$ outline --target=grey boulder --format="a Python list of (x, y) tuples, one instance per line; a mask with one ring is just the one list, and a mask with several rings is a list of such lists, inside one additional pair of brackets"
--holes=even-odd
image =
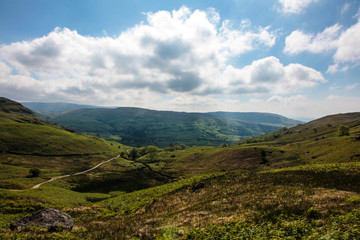
[(30, 227), (39, 227), (48, 229), (48, 231), (54, 231), (71, 230), (73, 226), (73, 219), (69, 215), (62, 212), (56, 209), (50, 208), (45, 208), (36, 212), (30, 216), (28, 215), (10, 224), (10, 229), (20, 231), (26, 229)]

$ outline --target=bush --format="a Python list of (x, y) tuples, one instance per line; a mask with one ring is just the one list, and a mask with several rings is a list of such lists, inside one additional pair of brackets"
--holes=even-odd
[(138, 150), (136, 148), (132, 148), (130, 151), (129, 156), (131, 160), (136, 160), (139, 156)]
[(41, 173), (40, 169), (36, 168), (33, 168), (29, 170), (30, 177), (38, 177)]
[(349, 127), (345, 125), (340, 125), (338, 128), (338, 135), (341, 136), (348, 136), (349, 134)]

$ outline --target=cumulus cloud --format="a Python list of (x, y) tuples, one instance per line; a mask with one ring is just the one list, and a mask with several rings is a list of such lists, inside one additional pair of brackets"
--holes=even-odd
[(229, 91), (234, 94), (241, 93), (260, 93), (283, 94), (287, 94), (296, 92), (304, 88), (312, 87), (319, 83), (326, 81), (320, 72), (300, 64), (290, 64), (286, 66), (283, 65), (278, 58), (271, 56), (251, 62), (253, 63), (240, 69), (235, 68), (231, 65), (227, 67), (223, 74), (222, 78), (223, 82), (228, 81), (228, 86), (225, 91)]
[(309, 6), (311, 3), (319, 1), (317, 0), (279, 0), (279, 2), (281, 5), (282, 6), (281, 11), (285, 13), (289, 13), (298, 14), (303, 12), (305, 8)]
[[(97, 104), (143, 106), (155, 104), (164, 99), (189, 99), (197, 102), (209, 95), (240, 95), (253, 93), (258, 94), (289, 94), (325, 81), (320, 72), (297, 63), (284, 66), (276, 57), (269, 57), (257, 60), (245, 67), (238, 68), (228, 64), (229, 60), (254, 49), (273, 47), (276, 41), (276, 34), (271, 31), (271, 27), (252, 26), (249, 20), (242, 21), (239, 27), (226, 20), (220, 22), (220, 15), (213, 9), (192, 11), (185, 6), (177, 10), (146, 13), (147, 21), (134, 26), (116, 37), (105, 36), (101, 37), (83, 36), (76, 31), (65, 28), (56, 28), (46, 36), (29, 41), (17, 42), (0, 46), (1, 95), (13, 96), (20, 100), (57, 100)], [(209, 103), (208, 97), (203, 103)]]
[(284, 51), (285, 53), (292, 54), (298, 54), (302, 52), (306, 51), (314, 53), (319, 53), (335, 49), (338, 45), (338, 40), (340, 33), (341, 28), (342, 28), (340, 24), (336, 24), (327, 28), (322, 32), (315, 35), (311, 34), (303, 33), (302, 31), (298, 30), (293, 31), (289, 36), (287, 36), (285, 41), (286, 45)]
[(360, 62), (360, 21), (358, 21), (358, 23), (352, 26), (342, 33), (338, 40), (338, 46), (336, 50), (335, 54), (333, 57), (335, 64), (341, 64), (349, 62), (359, 66)]
[[(267, 27), (255, 27), (250, 30), (248, 22), (236, 28), (227, 20), (220, 22), (219, 14), (213, 9), (206, 11), (197, 10), (192, 11), (186, 7), (171, 12), (161, 11), (154, 13), (146, 13), (147, 21), (131, 28), (114, 38), (106, 36), (97, 38), (78, 34), (75, 30), (57, 28), (46, 36), (29, 41), (17, 42), (1, 47), (1, 60), (13, 68), (17, 74), (13, 74), (12, 78), (26, 76), (37, 81), (42, 89), (51, 89), (58, 94), (93, 94), (101, 90), (104, 94), (114, 88), (121, 89), (146, 89), (156, 92), (166, 93), (177, 92), (195, 92), (202, 88), (206, 88), (206, 84), (216, 81), (213, 76), (217, 74), (225, 66), (228, 59), (252, 50), (259, 46), (265, 46), (272, 47), (275, 43), (276, 35)], [(15, 80), (12, 84), (18, 85)]]
[(329, 66), (328, 71), (332, 73), (339, 71), (346, 71), (350, 68), (360, 65), (360, 23), (359, 19), (357, 23), (344, 30), (342, 26), (338, 24), (328, 27), (322, 32), (315, 35), (313, 34), (305, 33), (299, 30), (293, 31), (290, 35), (286, 37), (284, 52), (288, 54), (298, 54), (304, 52), (317, 53), (334, 52), (333, 59), (333, 65)]

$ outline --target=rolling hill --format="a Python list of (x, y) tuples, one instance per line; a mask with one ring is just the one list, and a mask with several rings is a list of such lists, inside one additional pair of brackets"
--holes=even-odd
[[(92, 136), (81, 135), (70, 132), (60, 125), (45, 120), (37, 116), (30, 110), (21, 105), (20, 103), (1, 97), (0, 100), (0, 188), (9, 188), (20, 189), (28, 187), (45, 180), (52, 176), (69, 173), (85, 169), (105, 159), (115, 156), (121, 151), (122, 145), (118, 143), (111, 142)], [(40, 169), (43, 173), (42, 177), (32, 178), (28, 178), (29, 170), (35, 167)]]
[[(126, 154), (130, 148), (96, 138), (89, 139), (102, 142), (112, 150), (120, 147), (122, 157), (101, 166), (95, 171), (79, 176), (74, 176), (44, 184), (40, 188), (14, 192), (5, 188), (28, 188), (48, 178), (94, 166), (95, 160), (90, 156), (42, 156), (28, 150), (29, 155), (0, 152), (0, 238), (5, 239), (19, 238), (24, 239), (233, 239), (360, 239), (360, 190), (359, 186), (360, 154), (360, 112), (329, 116), (290, 128), (282, 128), (274, 132), (240, 141), (230, 147), (195, 146), (186, 148), (173, 148), (157, 149), (153, 147), (144, 147), (137, 149), (139, 154), (132, 159)], [(1, 112), (1, 123), (4, 127), (0, 135), (12, 128), (5, 124), (32, 125), (25, 131), (21, 126), (16, 134), (18, 138), (9, 135), (2, 141), (14, 140), (13, 147), (21, 150), (26, 138), (38, 142), (61, 133), (76, 141), (69, 144), (79, 144), (78, 151), (85, 148), (80, 147), (88, 137), (76, 140), (75, 134), (66, 135), (63, 129), (51, 127), (51, 123), (34, 116), (32, 112), (9, 100)], [(75, 224), (71, 232), (48, 232), (41, 229), (33, 229), (23, 232), (13, 232), (8, 228), (11, 222), (46, 206), (51, 206), (61, 210), (73, 217)], [(41, 167), (42, 175), (36, 178), (27, 178), (27, 171), (32, 167)], [(146, 110), (126, 109), (132, 115), (134, 110), (140, 120), (145, 121), (148, 116)], [(349, 135), (340, 136), (337, 129), (341, 125), (349, 126)], [(52, 152), (59, 153), (65, 151), (49, 145)], [(117, 114), (115, 109), (98, 114)], [(189, 115), (197, 120), (201, 120), (201, 116)], [(81, 116), (86, 119), (88, 109)], [(37, 127), (47, 127), (37, 132)], [(47, 145), (37, 144), (44, 149)], [(175, 113), (172, 118), (179, 119)], [(159, 113), (158, 119), (164, 116)], [(34, 134), (23, 134), (28, 131)]]
[(290, 119), (280, 115), (276, 114), (269, 113), (249, 112), (224, 112), (218, 111), (220, 112), (210, 112), (207, 114), (214, 116), (228, 119), (232, 119), (250, 122), (256, 123), (269, 124), (280, 127), (292, 127), (298, 124), (300, 124), (303, 122), (296, 120)]
[[(274, 131), (283, 126), (294, 126), (300, 122), (276, 115), (257, 113), (250, 113), (245, 115), (249, 117), (245, 120), (231, 118), (203, 113), (192, 113), (165, 111), (159, 111), (137, 108), (129, 108), (123, 107), (112, 109), (101, 108), (93, 109), (76, 109), (57, 113), (41, 112), (45, 118), (83, 133), (92, 134), (110, 140), (114, 140), (127, 145), (139, 147), (149, 145), (154, 145), (160, 147), (166, 147), (170, 144), (203, 145), (210, 145), (214, 146), (222, 144), (224, 142), (231, 143), (248, 137), (261, 135), (265, 133)], [(256, 118), (259, 122), (250, 122)]]
[(19, 154), (38, 155), (71, 155), (92, 154), (96, 154), (113, 151), (112, 147), (104, 141), (98, 138), (91, 136), (86, 136), (80, 135), (67, 131), (60, 125), (44, 120), (37, 116), (30, 110), (18, 103), (5, 98), (0, 98), (0, 152)]

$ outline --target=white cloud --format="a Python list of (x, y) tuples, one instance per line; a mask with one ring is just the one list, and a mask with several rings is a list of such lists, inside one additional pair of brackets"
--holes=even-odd
[(303, 33), (302, 31), (298, 30), (293, 31), (289, 36), (287, 36), (285, 41), (286, 45), (284, 51), (285, 53), (292, 54), (298, 54), (302, 52), (307, 51), (313, 53), (319, 53), (331, 50), (336, 49), (338, 44), (338, 38), (340, 34), (341, 26), (338, 24), (336, 24), (327, 28), (322, 32), (316, 35)]
[[(114, 38), (106, 36), (96, 38), (89, 36), (82, 36), (74, 30), (57, 28), (46, 36), (29, 41), (17, 42), (0, 47), (0, 60), (15, 70), (13, 74), (7, 73), (9, 79), (29, 78), (28, 84), (34, 82), (38, 91), (42, 90), (45, 94), (73, 99), (78, 99), (82, 96), (99, 95), (107, 95), (115, 89), (119, 91), (132, 90), (147, 90), (158, 93), (169, 94), (177, 92), (195, 94), (203, 92), (212, 84), (218, 84), (216, 78), (226, 66), (228, 59), (252, 50), (258, 47), (270, 47), (275, 44), (276, 34), (270, 31), (270, 27), (251, 27), (250, 21), (245, 21), (237, 29), (227, 20), (220, 22), (220, 15), (213, 9), (206, 11), (197, 10), (191, 11), (187, 6), (171, 12), (161, 11), (154, 13), (146, 13), (147, 21), (131, 28)], [(22, 82), (17, 80), (8, 80), (7, 85), (17, 86)]]
[[(239, 68), (229, 64), (229, 60), (257, 48), (270, 48), (275, 44), (276, 36), (269, 26), (264, 27), (252, 26), (250, 20), (244, 20), (237, 28), (227, 20), (220, 22), (220, 15), (213, 9), (206, 11), (197, 10), (193, 11), (185, 7), (170, 12), (162, 11), (154, 13), (146, 13), (147, 22), (139, 24), (115, 37), (94, 37), (81, 35), (74, 30), (57, 28), (46, 36), (29, 41), (18, 42), (0, 46), (0, 95), (10, 96), (16, 100), (47, 101), (66, 101), (99, 105), (110, 105), (133, 106), (162, 109), (174, 109), (192, 111), (222, 106), (217, 100), (225, 95), (235, 97), (247, 94), (292, 94), (326, 81), (321, 73), (311, 68), (298, 64), (283, 65), (278, 58), (272, 56), (256, 60), (249, 65)], [(228, 105), (235, 102), (227, 100)]]
[(280, 3), (282, 7), (281, 11), (285, 13), (291, 13), (298, 14), (303, 12), (305, 8), (309, 6), (311, 3), (319, 1), (317, 0), (279, 0), (279, 4)]
[(252, 64), (240, 69), (234, 68), (233, 66), (229, 65), (223, 73), (221, 78), (222, 82), (227, 82), (226, 91), (230, 94), (262, 93), (281, 94), (290, 94), (299, 91), (304, 88), (312, 87), (318, 84), (326, 81), (320, 72), (308, 67), (298, 64), (290, 64), (286, 66), (280, 63), (280, 60), (272, 56), (253, 61)]
[(332, 73), (340, 71), (346, 71), (349, 69), (360, 65), (360, 19), (357, 23), (342, 31), (342, 26), (338, 24), (328, 27), (322, 32), (315, 35), (302, 32), (303, 31), (297, 30), (293, 31), (290, 35), (285, 38), (286, 45), (283, 51), (288, 54), (298, 54), (304, 52), (317, 53), (334, 52), (333, 59), (333, 64), (328, 68), (328, 72)]
[(341, 10), (341, 14), (344, 14), (350, 9), (351, 5), (349, 2), (348, 2), (344, 3), (344, 4)]
[(352, 63), (360, 64), (360, 21), (358, 21), (358, 23), (352, 26), (342, 33), (338, 40), (338, 47), (334, 56), (334, 61), (337, 63), (354, 62)]

